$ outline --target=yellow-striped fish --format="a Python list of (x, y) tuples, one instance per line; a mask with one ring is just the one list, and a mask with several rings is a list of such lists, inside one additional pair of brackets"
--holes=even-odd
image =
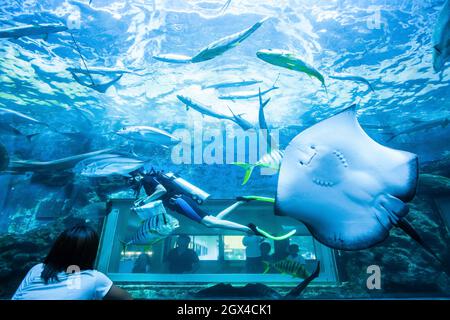
[(265, 266), (264, 274), (265, 273), (266, 273), (272, 268), (283, 274), (287, 274), (298, 278), (307, 278), (309, 275), (304, 265), (299, 263), (299, 262), (292, 260), (287, 259), (272, 263), (264, 262)]

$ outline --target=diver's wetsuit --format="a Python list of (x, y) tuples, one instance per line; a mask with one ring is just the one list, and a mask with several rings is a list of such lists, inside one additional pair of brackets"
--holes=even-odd
[(163, 195), (160, 199), (166, 207), (187, 217), (197, 222), (201, 222), (204, 217), (210, 215), (202, 209), (199, 206), (192, 198), (186, 195), (182, 194), (177, 194), (172, 190), (168, 189), (162, 184), (158, 181), (157, 177), (149, 175), (145, 175), (142, 181), (142, 184), (146, 193), (148, 196), (152, 195), (155, 191), (158, 185), (161, 185), (167, 189), (167, 193)]

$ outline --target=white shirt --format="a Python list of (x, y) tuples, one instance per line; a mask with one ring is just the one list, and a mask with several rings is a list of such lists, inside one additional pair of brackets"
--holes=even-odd
[(261, 257), (261, 251), (260, 246), (261, 242), (265, 239), (263, 237), (251, 235), (252, 236), (245, 236), (242, 241), (244, 246), (246, 246), (246, 257), (248, 258), (252, 258)]
[(62, 272), (58, 274), (59, 282), (52, 281), (47, 284), (41, 279), (41, 274), (44, 267), (42, 263), (33, 267), (27, 274), (12, 298), (14, 300), (100, 300), (108, 293), (113, 283), (107, 276), (100, 272), (95, 270), (85, 270), (78, 273), (68, 273)]

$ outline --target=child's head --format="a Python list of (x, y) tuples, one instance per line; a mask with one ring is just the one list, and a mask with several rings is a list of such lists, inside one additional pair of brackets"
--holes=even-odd
[(93, 270), (99, 244), (99, 237), (94, 229), (85, 224), (80, 224), (67, 229), (60, 234), (53, 245), (44, 261), (44, 269), (41, 275), (42, 279), (47, 283), (53, 280), (58, 280), (57, 275), (60, 272), (67, 271), (70, 266), (75, 270)]

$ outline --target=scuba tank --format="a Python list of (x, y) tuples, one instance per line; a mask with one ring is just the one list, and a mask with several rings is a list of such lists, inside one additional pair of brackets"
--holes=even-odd
[(189, 196), (199, 204), (202, 204), (206, 199), (210, 197), (210, 194), (207, 193), (184, 179), (171, 172), (165, 173), (161, 171), (158, 175), (158, 178), (161, 179), (160, 181), (164, 186), (177, 193), (184, 194)]

